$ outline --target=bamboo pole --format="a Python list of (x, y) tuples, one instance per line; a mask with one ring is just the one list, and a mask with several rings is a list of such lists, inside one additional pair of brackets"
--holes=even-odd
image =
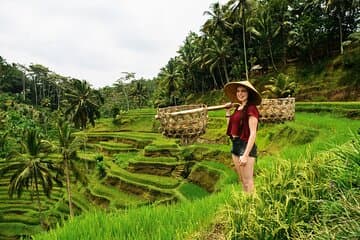
[[(218, 105), (206, 107), (195, 108), (196, 109), (185, 110), (176, 112), (166, 113), (172, 116), (176, 116), (186, 114), (194, 113), (203, 111), (204, 109), (205, 108), (208, 110), (206, 111), (212, 111), (221, 109), (225, 109), (226, 108), (228, 104), (224, 104), (222, 105)], [(155, 119), (159, 119), (159, 116), (157, 115), (155, 115)], [(234, 105), (238, 105), (238, 103), (233, 103), (232, 108)]]

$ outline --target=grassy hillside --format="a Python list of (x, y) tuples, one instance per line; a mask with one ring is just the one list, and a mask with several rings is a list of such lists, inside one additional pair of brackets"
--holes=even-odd
[[(212, 226), (212, 219), (220, 215), (220, 219), (224, 218), (222, 206), (230, 203), (225, 199), (233, 199), (232, 194), (241, 195), (237, 182), (237, 177), (232, 168), (229, 141), (224, 134), (226, 125), (223, 110), (209, 112), (208, 130), (193, 145), (181, 145), (179, 139), (167, 139), (158, 132), (159, 122), (154, 119), (155, 109), (141, 109), (122, 114), (118, 119), (100, 119), (95, 127), (75, 134), (86, 140), (73, 160), (75, 164), (88, 179), (87, 183), (71, 179), (75, 215), (86, 217), (94, 211), (98, 214), (114, 213), (144, 214), (136, 209), (142, 209), (146, 212), (159, 207), (161, 213), (149, 213), (152, 219), (156, 215), (160, 216), (164, 211), (169, 212), (164, 219), (173, 218), (176, 223), (183, 216), (172, 216), (177, 212), (176, 208), (185, 208), (194, 216), (182, 221), (183, 227), (178, 230), (173, 229), (168, 233), (181, 239), (186, 236), (202, 234), (202, 230)], [(296, 121), (283, 124), (260, 124), (258, 140), (260, 155), (256, 171), (258, 184), (266, 180), (266, 172), (277, 167), (275, 163), (301, 162), (320, 152), (326, 152), (337, 144), (342, 145), (352, 138), (349, 134), (350, 129), (356, 132), (359, 127), (358, 121), (338, 116), (359, 117), (360, 108), (358, 102), (338, 103), (306, 103), (297, 103)], [(9, 199), (8, 194), (8, 184), (13, 171), (2, 177), (0, 183), (0, 239), (12, 239), (36, 234), (40, 232), (66, 223), (69, 213), (66, 189), (56, 186), (53, 191), (50, 200), (41, 194), (41, 213), (36, 203), (26, 189), (21, 198)], [(61, 155), (54, 153), (49, 156), (53, 161), (59, 161)], [(193, 208), (206, 209), (201, 213), (195, 213)], [(135, 229), (130, 234), (142, 238)], [(0, 168), (8, 163), (1, 158)], [(170, 236), (160, 232), (161, 238), (166, 239)], [(149, 229), (154, 225), (149, 221)], [(209, 203), (213, 207), (205, 207)], [(167, 224), (174, 225), (173, 221)], [(204, 223), (200, 227), (199, 222)]]
[[(335, 57), (323, 59), (318, 61), (313, 65), (307, 65), (294, 62), (281, 67), (278, 72), (270, 72), (260, 75), (257, 73), (252, 73), (250, 79), (261, 93), (265, 90), (265, 85), (268, 84), (270, 79), (277, 79), (286, 78), (288, 82), (294, 82), (296, 86), (292, 95), (299, 102), (307, 101), (316, 102), (339, 101), (360, 101), (360, 75), (359, 71), (360, 67), (360, 47), (346, 51), (344, 55), (339, 55)], [(208, 105), (218, 105), (228, 101), (225, 97), (222, 90), (214, 90), (203, 95), (199, 94), (195, 94), (187, 96), (186, 104), (193, 103), (204, 103)], [(267, 96), (265, 93), (264, 97), (271, 98), (275, 96)]]
[[(258, 138), (260, 153), (256, 168), (256, 180), (257, 194), (250, 197), (242, 193), (231, 166), (228, 142), (218, 138), (225, 130), (225, 122), (222, 110), (210, 113), (209, 129), (201, 138), (201, 142), (190, 146), (180, 146), (176, 140), (163, 138), (160, 134), (146, 132), (156, 125), (150, 116), (141, 118), (130, 124), (124, 119), (124, 124), (118, 127), (126, 132), (105, 132), (106, 126), (111, 125), (106, 119), (99, 125), (102, 131), (93, 130), (84, 134), (91, 138), (108, 138), (108, 141), (133, 143), (140, 139), (145, 145), (136, 152), (118, 153), (109, 161), (106, 153), (107, 176), (101, 180), (95, 180), (89, 187), (91, 195), (107, 200), (98, 200), (107, 211), (97, 210), (84, 214), (45, 234), (36, 235), (34, 239), (224, 239), (257, 236), (257, 239), (263, 239), (265, 235), (271, 239), (287, 239), (313, 237), (318, 238), (325, 237), (338, 239), (360, 235), (358, 222), (360, 207), (357, 200), (359, 196), (357, 175), (359, 171), (358, 165), (350, 172), (342, 169), (343, 163), (341, 157), (334, 155), (333, 151), (339, 148), (347, 151), (352, 132), (356, 133), (360, 129), (359, 121), (343, 118), (327, 113), (297, 113), (295, 121), (278, 125), (272, 124), (264, 124), (260, 126)], [(114, 178), (133, 184), (127, 190), (147, 186), (148, 191), (136, 196), (140, 199), (153, 201), (153, 205), (137, 207), (128, 204), (125, 209), (116, 207), (122, 197), (116, 196), (114, 191), (109, 191), (110, 186), (123, 190), (119, 185), (112, 185)], [(180, 166), (182, 161), (193, 162), (187, 176), (200, 169), (198, 176), (221, 176), (214, 184), (213, 192), (206, 189), (206, 185), (191, 178), (171, 172), (169, 166)], [(135, 132), (133, 126), (144, 126), (144, 133)], [(337, 216), (342, 220), (341, 227), (336, 220)], [(204, 143), (210, 140), (217, 140), (213, 143)], [(165, 179), (161, 174), (171, 176)], [(338, 172), (334, 177), (331, 171)], [(114, 131), (114, 126), (108, 126)]]

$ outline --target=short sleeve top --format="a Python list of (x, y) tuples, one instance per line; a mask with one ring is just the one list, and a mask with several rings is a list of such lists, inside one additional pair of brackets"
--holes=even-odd
[(258, 119), (259, 119), (259, 112), (256, 106), (251, 104), (251, 105), (246, 106), (245, 109), (239, 110), (236, 109), (230, 117), (227, 129), (227, 135), (232, 136), (239, 136), (241, 140), (247, 142), (249, 138), (250, 134), (249, 121), (249, 116), (252, 116)]

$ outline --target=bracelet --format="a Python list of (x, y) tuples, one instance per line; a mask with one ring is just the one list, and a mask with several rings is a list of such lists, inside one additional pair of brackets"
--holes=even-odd
[(226, 118), (230, 118), (230, 115), (225, 115)]

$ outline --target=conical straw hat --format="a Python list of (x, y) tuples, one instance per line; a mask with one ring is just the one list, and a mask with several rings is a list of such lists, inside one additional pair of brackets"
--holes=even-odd
[(237, 89), (239, 86), (243, 86), (247, 88), (249, 90), (249, 94), (248, 101), (256, 105), (260, 105), (262, 100), (261, 96), (259, 93), (249, 81), (240, 81), (236, 82), (230, 82), (224, 85), (224, 91), (226, 95), (230, 100), (231, 102), (235, 103), (239, 102), (239, 101), (236, 95)]

